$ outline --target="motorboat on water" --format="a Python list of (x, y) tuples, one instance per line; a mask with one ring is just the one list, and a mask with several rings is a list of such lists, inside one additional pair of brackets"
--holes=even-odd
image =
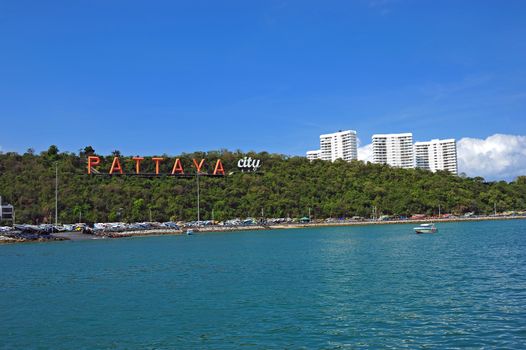
[(186, 235), (193, 235), (193, 232), (195, 232), (191, 229), (187, 229), (186, 231)]
[(420, 226), (416, 227), (414, 227), (414, 230), (416, 234), (433, 233), (435, 233), (439, 230), (435, 227), (434, 223), (429, 223), (425, 224), (421, 224)]

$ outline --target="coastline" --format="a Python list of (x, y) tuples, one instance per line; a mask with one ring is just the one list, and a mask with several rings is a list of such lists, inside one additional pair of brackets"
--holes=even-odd
[[(381, 221), (377, 220), (349, 221), (344, 220), (331, 222), (297, 223), (291, 223), (267, 225), (227, 226), (204, 226), (192, 229), (196, 233), (212, 233), (269, 230), (277, 230), (328, 227), (359, 226), (379, 225), (402, 224), (437, 223), (446, 222), (468, 222), (489, 221), (512, 220), (525, 220), (526, 216), (481, 216), (479, 217), (457, 218), (445, 218), (394, 220), (389, 220)], [(34, 240), (30, 240), (16, 239), (0, 235), (0, 244), (36, 242), (60, 241), (69, 240), (73, 241), (84, 240), (95, 240), (121, 238), (154, 236), (171, 235), (184, 235), (186, 230), (160, 229), (150, 229), (152, 230), (109, 232), (105, 232), (97, 235), (74, 232), (67, 232), (51, 234), (46, 238), (41, 238)]]
[(526, 219), (526, 216), (483, 216), (485, 217), (457, 218), (416, 219), (414, 220), (409, 219), (405, 220), (388, 220), (382, 221), (376, 220), (354, 221), (327, 222), (313, 223), (301, 223), (279, 224), (264, 226), (260, 225), (220, 228), (223, 226), (212, 226), (199, 228), (199, 232), (217, 232), (240, 231), (265, 230), (282, 229), (312, 228), (325, 227), (358, 226), (380, 225), (399, 224), (439, 223), (440, 222), (462, 222), (485, 221), (508, 220), (515, 220)]

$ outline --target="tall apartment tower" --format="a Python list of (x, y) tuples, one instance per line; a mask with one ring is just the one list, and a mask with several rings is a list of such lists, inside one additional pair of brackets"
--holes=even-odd
[(356, 131), (352, 130), (347, 130), (345, 131), (340, 131), (335, 133), (320, 135), (320, 149), (315, 151), (307, 151), (307, 158), (310, 160), (319, 159), (323, 160), (334, 161), (338, 159), (342, 159), (346, 161), (357, 160), (357, 142)]
[(442, 140), (434, 139), (427, 142), (416, 142), (414, 146), (416, 167), (436, 172), (438, 170), (446, 170), (453, 174), (458, 174), (456, 142), (454, 139), (446, 139)]
[(372, 136), (373, 152), (373, 163), (386, 164), (396, 167), (405, 168), (414, 168), (413, 140), (412, 133), (401, 133), (399, 134), (376, 134)]

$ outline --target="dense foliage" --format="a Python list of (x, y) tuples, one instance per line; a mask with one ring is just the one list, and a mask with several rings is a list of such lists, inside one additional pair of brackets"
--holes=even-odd
[[(333, 163), (321, 161), (308, 162), (305, 158), (263, 153), (247, 153), (222, 151), (180, 155), (187, 173), (196, 172), (192, 166), (192, 158), (206, 158), (205, 171), (212, 172), (216, 159), (221, 158), (227, 173), (234, 172), (222, 178), (200, 177), (201, 219), (221, 220), (238, 217), (298, 217), (308, 215), (309, 207), (313, 218), (364, 216), (370, 217), (375, 206), (378, 214), (407, 216), (416, 213), (437, 214), (439, 204), (443, 213), (493, 213), (495, 203), (498, 211), (526, 210), (526, 177), (520, 177), (514, 182), (486, 182), (481, 178), (463, 178), (443, 172), (433, 173), (417, 169), (406, 170), (357, 161), (350, 163), (339, 161)], [(15, 206), (17, 222), (36, 223), (51, 222), (54, 216), (55, 194), (55, 165), (59, 175), (59, 222), (78, 222), (80, 214), (84, 222), (119, 221), (144, 221), (149, 219), (151, 210), (152, 220), (195, 220), (197, 211), (196, 198), (196, 177), (176, 178), (169, 176), (146, 178), (131, 176), (90, 176), (86, 174), (86, 157), (95, 151), (89, 146), (78, 154), (60, 153), (54, 145), (38, 156), (31, 150), (22, 155), (11, 153), (0, 154), (0, 196)], [(245, 156), (261, 159), (261, 173), (240, 173), (237, 169), (237, 160)], [(102, 159), (100, 172), (107, 172), (114, 156), (120, 153), (116, 151)], [(163, 156), (169, 158), (161, 164), (161, 173), (170, 173), (175, 157)], [(120, 157), (126, 173), (134, 173), (134, 163), (127, 157)], [(143, 172), (154, 172), (154, 162), (146, 158), (142, 164)]]

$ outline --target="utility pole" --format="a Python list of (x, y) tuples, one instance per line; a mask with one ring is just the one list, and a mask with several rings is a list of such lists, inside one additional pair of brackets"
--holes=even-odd
[(311, 209), (309, 206), (308, 211), (309, 215), (308, 213), (309, 221), (311, 220)]
[(55, 165), (55, 188), (55, 225), (58, 225), (58, 162), (56, 162)]
[(440, 203), (438, 208), (439, 210), (439, 214), (438, 215), (440, 219), (441, 215), (441, 206)]
[(494, 202), (494, 215), (497, 216), (496, 202)]
[(200, 171), (196, 170), (197, 192), (197, 225), (200, 226), (200, 196), (199, 179), (199, 172)]

